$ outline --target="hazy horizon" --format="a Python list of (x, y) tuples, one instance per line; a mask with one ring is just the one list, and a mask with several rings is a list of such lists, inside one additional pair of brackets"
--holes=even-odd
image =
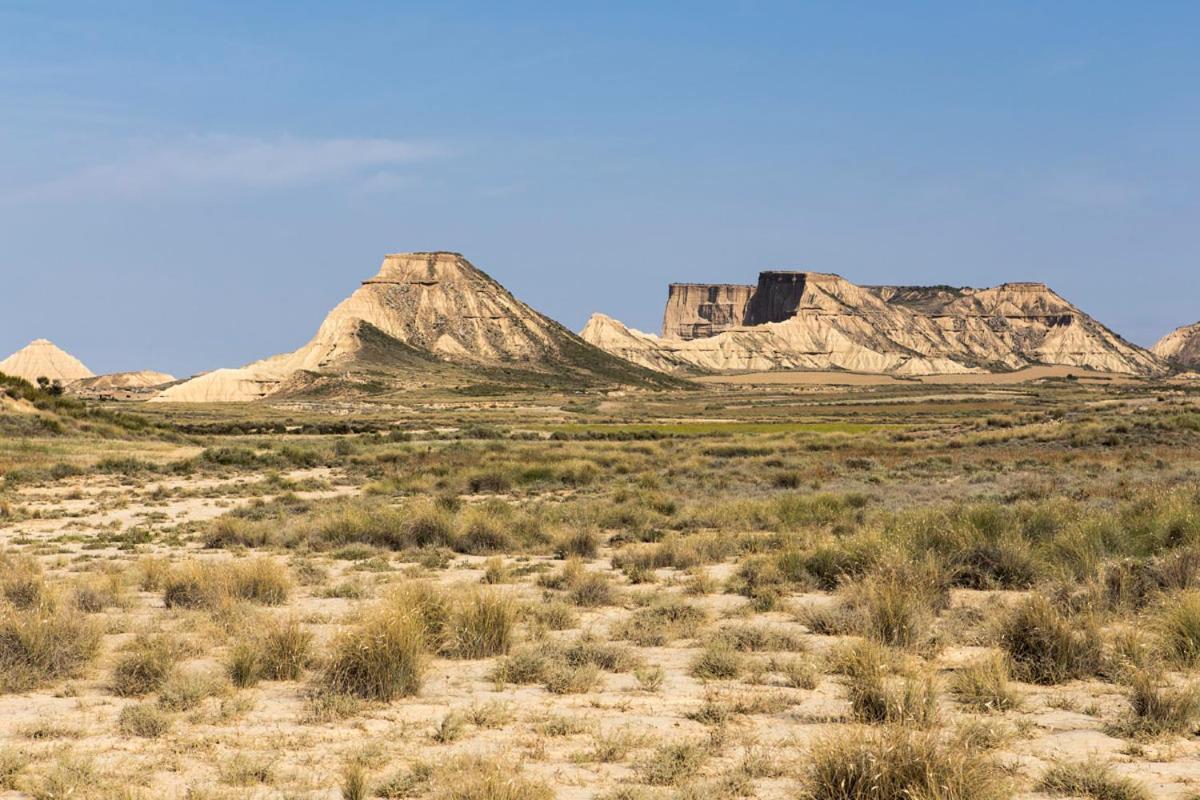
[(1040, 280), (1128, 340), (1147, 347), (1171, 329), (1200, 320), (1197, 242), (1200, 106), (1194, 86), (1199, 67), (1200, 6), (1166, 3), (1150, 8), (1117, 3), (1005, 4), (1001, 9), (928, 2), (869, 10), (772, 2), (694, 3), (685, 15), (645, 4), (435, 4), (172, 4), (6, 4), (0, 11), (0, 144), (0, 358), (39, 338), (50, 339), (98, 373), (154, 368), (183, 376), (291, 351), (309, 340), (327, 311), (377, 270), (385, 252), (444, 249), (460, 252), (527, 303), (575, 331), (597, 310), (643, 330), (658, 331), (669, 282), (751, 283), (763, 268), (831, 271), (859, 284), (989, 285)]

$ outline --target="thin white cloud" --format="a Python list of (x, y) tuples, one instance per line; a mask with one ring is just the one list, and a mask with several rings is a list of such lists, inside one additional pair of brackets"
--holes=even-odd
[(144, 145), (126, 157), (95, 164), (20, 192), (24, 199), (46, 199), (153, 195), (218, 188), (271, 189), (349, 179), (368, 179), (383, 171), (444, 154), (435, 146), (400, 140), (365, 138), (304, 139), (292, 138), (265, 139), (214, 135), (193, 137), (174, 143)]

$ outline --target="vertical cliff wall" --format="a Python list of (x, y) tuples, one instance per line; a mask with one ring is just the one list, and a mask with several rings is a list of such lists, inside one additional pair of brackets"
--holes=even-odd
[(757, 286), (747, 309), (745, 325), (758, 325), (770, 322), (782, 322), (794, 316), (800, 306), (810, 274), (803, 272), (779, 271), (765, 271), (760, 273)]
[(713, 336), (729, 328), (744, 324), (747, 308), (754, 292), (754, 287), (747, 285), (723, 284), (671, 284), (663, 320), (663, 336), (667, 339), (688, 340)]

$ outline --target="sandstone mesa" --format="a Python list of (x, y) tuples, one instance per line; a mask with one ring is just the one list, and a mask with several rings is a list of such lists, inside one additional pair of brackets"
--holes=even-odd
[(1009, 283), (986, 289), (948, 287), (858, 286), (835, 274), (788, 271), (764, 271), (755, 285), (709, 284), (671, 284), (661, 336), (635, 330), (602, 313), (592, 316), (581, 334), (584, 339), (633, 363), (676, 374), (784, 370), (837, 370), (906, 376), (1011, 371), (1034, 365), (1062, 365), (1098, 371), (1147, 376), (1163, 375), (1168, 367), (1153, 354), (1124, 340), (1041, 283)]

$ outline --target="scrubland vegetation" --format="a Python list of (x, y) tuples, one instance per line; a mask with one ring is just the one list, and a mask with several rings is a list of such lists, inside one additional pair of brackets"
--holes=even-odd
[(1194, 798), (1200, 792), (1200, 405), (1187, 387), (1059, 383), (982, 392), (907, 388), (719, 390), (588, 398), (438, 398), (421, 407), (89, 408), (11, 389), (49, 422), (9, 422), (0, 459), (0, 798), (435, 798), (439, 800), (635, 799), (986, 800), (1023, 797)]

